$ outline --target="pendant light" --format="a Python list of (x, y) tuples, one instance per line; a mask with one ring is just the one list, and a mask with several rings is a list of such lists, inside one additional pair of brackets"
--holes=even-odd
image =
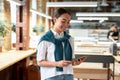
[(108, 4), (106, 0), (102, 0), (101, 5), (102, 6), (108, 6)]

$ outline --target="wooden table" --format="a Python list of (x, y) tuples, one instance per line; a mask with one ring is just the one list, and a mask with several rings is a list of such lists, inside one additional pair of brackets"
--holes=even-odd
[[(109, 66), (110, 63), (114, 64), (113, 65), (113, 80), (114, 80), (114, 76), (115, 64), (115, 60), (119, 62), (120, 62), (120, 56), (114, 56), (110, 53), (109, 52), (109, 48), (111, 43), (112, 45), (112, 42), (97, 42), (96, 44), (94, 43), (95, 44), (91, 43), (93, 44), (88, 44), (84, 42), (85, 43), (80, 42), (76, 43), (75, 52), (76, 59), (77, 58), (78, 58), (82, 56), (89, 56), (87, 60), (85, 61), (88, 62), (103, 63), (107, 63)], [(117, 47), (120, 48), (120, 42), (117, 42)], [(108, 69), (109, 69), (109, 67), (108, 65)], [(108, 79), (109, 80), (109, 76)]]
[(113, 80), (114, 80), (114, 74), (115, 68), (114, 59), (112, 55), (113, 54), (107, 53), (82, 53), (78, 52), (80, 53), (76, 52), (75, 53), (75, 58), (80, 58), (82, 56), (88, 56), (88, 58), (84, 61), (86, 62), (99, 63), (105, 63), (109, 65), (107, 66), (108, 72), (108, 79), (106, 80), (109, 80), (110, 77), (109, 77), (110, 63), (114, 64), (113, 65)]
[(13, 50), (6, 52), (4, 52), (0, 53), (0, 79), (3, 80), (1, 79), (7, 80), (6, 76), (7, 77), (8, 77), (9, 80), (27, 80), (27, 76), (26, 75), (27, 71), (26, 70), (26, 65), (27, 67), (29, 57), (33, 55), (34, 53), (35, 55), (36, 50), (34, 49), (30, 49), (28, 50), (20, 50), (22, 51), (17, 50)]

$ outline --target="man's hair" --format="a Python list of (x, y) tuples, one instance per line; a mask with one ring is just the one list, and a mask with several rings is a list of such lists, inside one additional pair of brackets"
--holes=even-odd
[[(71, 15), (69, 11), (63, 8), (58, 8), (55, 12), (53, 16), (51, 17), (55, 18), (54, 17), (58, 18), (63, 14), (67, 13), (67, 14)], [(52, 18), (52, 22), (54, 26), (54, 22)]]
[(109, 27), (113, 27), (113, 26), (117, 28), (116, 24), (111, 24), (111, 26)]

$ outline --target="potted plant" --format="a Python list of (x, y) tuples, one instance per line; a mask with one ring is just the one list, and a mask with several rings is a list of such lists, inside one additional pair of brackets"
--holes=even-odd
[(39, 34), (42, 35), (44, 33), (45, 29), (46, 28), (42, 25), (38, 26), (33, 27), (33, 32), (35, 32), (38, 36)]
[(2, 47), (4, 44), (4, 38), (10, 30), (9, 29), (7, 26), (7, 23), (2, 21), (0, 21), (0, 52), (2, 52)]

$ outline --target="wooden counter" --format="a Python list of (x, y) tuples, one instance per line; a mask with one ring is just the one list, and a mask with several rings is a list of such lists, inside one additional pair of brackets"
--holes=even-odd
[[(34, 49), (31, 49), (27, 50), (12, 50), (5, 52), (0, 53), (0, 80), (31, 80), (28, 78), (32, 76), (27, 76), (32, 73), (32, 71), (31, 73), (29, 69), (30, 65), (30, 62), (34, 60), (31, 60), (31, 56), (32, 58), (35, 54), (36, 50)], [(38, 80), (37, 78), (36, 80)]]
[(26, 50), (22, 51), (12, 50), (11, 51), (0, 53), (0, 71), (12, 65), (25, 58), (30, 56), (31, 55), (35, 54), (35, 50)]

